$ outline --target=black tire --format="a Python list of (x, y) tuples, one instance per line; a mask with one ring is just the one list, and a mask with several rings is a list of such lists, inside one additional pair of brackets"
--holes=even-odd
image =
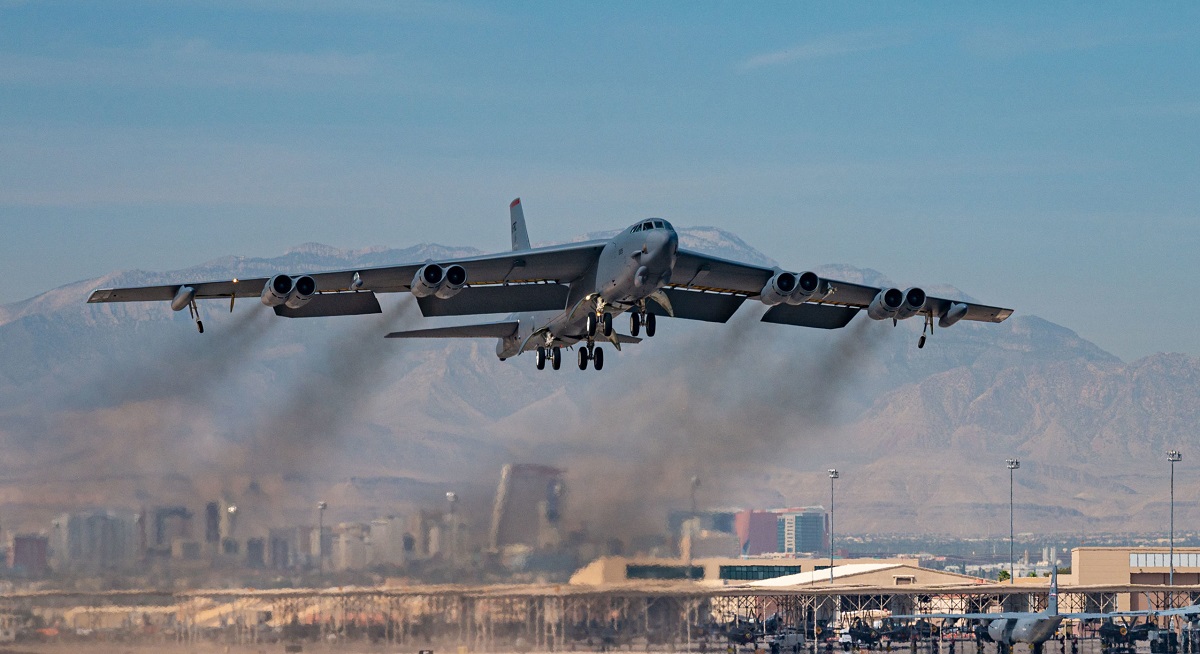
[(603, 353), (603, 349), (599, 347), (594, 347), (591, 356), (594, 369), (598, 371), (602, 369), (604, 360)]
[(197, 321), (197, 325), (198, 331), (201, 335), (202, 334), (204, 333), (204, 329), (202, 321), (198, 320)]
[(586, 347), (581, 347), (578, 351), (577, 362), (580, 370), (586, 370), (588, 366), (588, 353)]
[(603, 335), (606, 337), (610, 337), (613, 331), (612, 318), (611, 314), (605, 313), (603, 315), (601, 325), (602, 325)]
[(542, 346), (538, 346), (536, 350), (535, 360), (537, 369), (540, 370), (544, 370), (546, 362), (546, 349)]
[(645, 326), (646, 336), (649, 338), (655, 336), (656, 326), (656, 318), (655, 314), (649, 313), (645, 316)]
[(559, 370), (561, 366), (561, 347), (556, 346), (551, 349), (551, 365), (553, 370)]
[(597, 317), (593, 314), (589, 314), (586, 319), (586, 332), (589, 337), (595, 336), (597, 329)]
[(641, 315), (637, 312), (631, 312), (630, 317), (630, 332), (632, 336), (636, 337), (639, 335), (641, 326)]

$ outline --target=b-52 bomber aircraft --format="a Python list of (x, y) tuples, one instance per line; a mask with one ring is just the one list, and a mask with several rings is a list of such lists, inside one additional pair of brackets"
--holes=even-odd
[[(376, 293), (411, 292), (425, 317), (510, 314), (502, 320), (465, 325), (434, 327), (389, 333), (387, 338), (455, 338), (484, 337), (497, 338), (496, 354), (502, 360), (533, 350), (538, 369), (561, 367), (562, 349), (577, 346), (578, 368), (602, 370), (604, 359), (600, 342), (609, 342), (616, 348), (655, 335), (657, 316), (725, 323), (748, 298), (769, 305), (762, 322), (826, 329), (844, 328), (861, 309), (873, 320), (894, 322), (921, 315), (925, 323), (918, 345), (923, 347), (936, 322), (943, 329), (963, 320), (1002, 323), (1013, 310), (929, 296), (920, 288), (880, 288), (823, 278), (812, 272), (791, 272), (723, 259), (679, 248), (679, 235), (668, 221), (656, 218), (638, 221), (610, 239), (535, 248), (531, 246), (519, 197), (510, 204), (511, 252), (458, 259), (316, 273), (282, 273), (266, 278), (180, 283), (160, 286), (95, 290), (87, 302), (167, 301), (176, 312), (187, 308), (203, 333), (197, 299), (229, 299), (257, 296), (278, 315), (297, 318), (381, 313)], [(630, 314), (629, 334), (620, 334), (613, 327), (614, 316)]]

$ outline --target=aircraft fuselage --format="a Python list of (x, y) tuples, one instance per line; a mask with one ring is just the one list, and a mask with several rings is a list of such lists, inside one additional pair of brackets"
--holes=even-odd
[(670, 282), (670, 273), (675, 264), (679, 236), (669, 222), (659, 219), (648, 219), (636, 223), (615, 236), (604, 246), (594, 266), (579, 278), (571, 282), (567, 305), (562, 310), (513, 314), (520, 324), (515, 336), (499, 340), (496, 353), (502, 359), (517, 355), (522, 351), (551, 346), (569, 346), (588, 339), (587, 320), (589, 315), (611, 314), (615, 316), (631, 309), (642, 309), (647, 298)]

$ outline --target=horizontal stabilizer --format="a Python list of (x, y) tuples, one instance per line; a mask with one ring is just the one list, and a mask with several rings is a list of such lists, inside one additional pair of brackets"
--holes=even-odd
[(836, 329), (844, 327), (850, 322), (859, 310), (859, 308), (808, 303), (797, 305), (780, 304), (769, 309), (762, 318), (762, 322), (791, 325), (823, 329)]
[(393, 332), (386, 335), (386, 338), (494, 338), (506, 338), (515, 334), (520, 323), (516, 321), (500, 321), (500, 322), (432, 328)]
[[(726, 323), (745, 299), (745, 296), (713, 293), (668, 288), (662, 290), (669, 300), (676, 318), (680, 318), (719, 323)], [(668, 312), (656, 302), (651, 301), (646, 303), (647, 312), (661, 316), (669, 316)]]
[(292, 318), (321, 317), (375, 314), (383, 313), (374, 292), (352, 292), (350, 293), (334, 293), (314, 295), (308, 302), (299, 308), (294, 309), (281, 304), (273, 308), (278, 316)]
[(417, 300), (424, 317), (433, 317), (560, 310), (566, 306), (569, 287), (559, 284), (516, 284), (518, 285), (469, 287), (445, 300), (432, 295)]

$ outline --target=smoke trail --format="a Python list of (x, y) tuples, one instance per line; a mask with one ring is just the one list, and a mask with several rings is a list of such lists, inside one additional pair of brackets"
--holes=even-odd
[(400, 341), (384, 339), (384, 335), (402, 326), (412, 302), (410, 296), (405, 296), (382, 316), (361, 320), (348, 332), (339, 332), (310, 363), (295, 372), (295, 379), (270, 411), (259, 417), (247, 439), (248, 451), (244, 469), (263, 471), (273, 470), (293, 472), (329, 465), (332, 457), (343, 455), (339, 450), (342, 437), (358, 423), (357, 416), (383, 381), (388, 364), (404, 350)]
[(699, 476), (707, 494), (746, 492), (747, 488), (762, 485), (764, 481), (745, 477), (753, 469), (791, 454), (798, 443), (810, 442), (836, 421), (844, 398), (853, 389), (883, 334), (871, 321), (861, 320), (842, 333), (797, 335), (794, 341), (784, 340), (790, 334), (759, 324), (757, 312), (740, 313), (715, 339), (709, 330), (696, 330), (624, 377), (619, 386), (599, 396), (581, 413), (597, 416), (620, 406), (620, 420), (609, 430), (587, 430), (568, 437), (581, 444), (602, 439), (613, 444), (607, 456), (602, 452), (569, 463), (573, 486), (587, 488), (587, 493), (572, 495), (572, 510), (592, 527), (618, 537), (661, 532), (666, 505), (685, 506), (691, 475)]
[(116, 369), (102, 368), (83, 378), (77, 390), (58, 399), (66, 409), (81, 409), (119, 406), (126, 403), (166, 398), (190, 398), (198, 403), (208, 398), (221, 382), (230, 378), (233, 372), (278, 323), (278, 319), (259, 305), (234, 312), (231, 320), (212, 320), (208, 332), (203, 335), (192, 333), (182, 338), (176, 329), (145, 337), (147, 345), (132, 358), (118, 362)]

